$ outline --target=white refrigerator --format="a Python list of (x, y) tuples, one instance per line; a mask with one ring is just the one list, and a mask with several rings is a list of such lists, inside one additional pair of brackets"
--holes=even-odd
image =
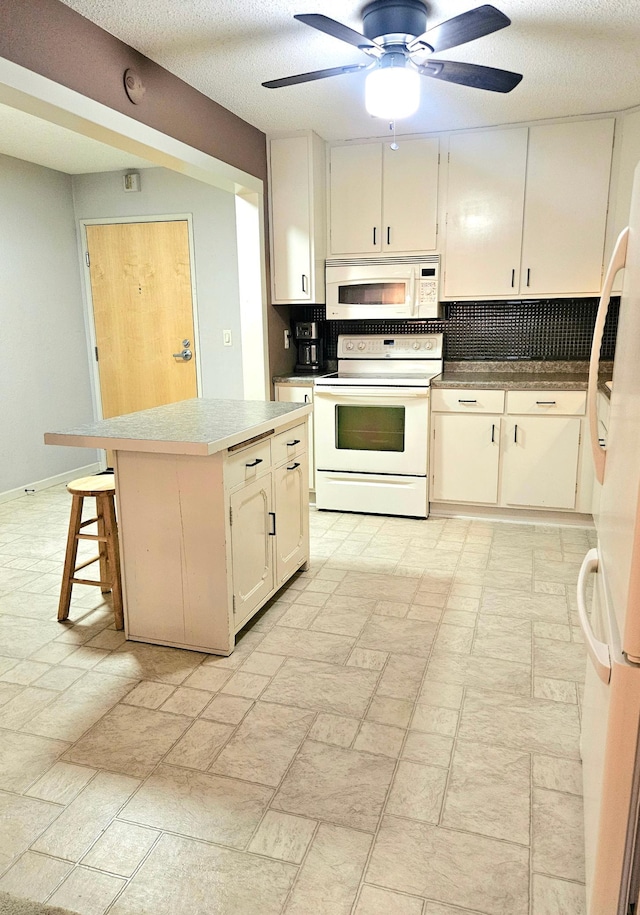
[[(640, 884), (639, 800), (640, 790), (640, 279), (640, 166), (636, 171), (629, 226), (620, 236), (605, 281), (594, 337), (588, 401), (596, 477), (602, 482), (597, 548), (589, 551), (583, 563), (578, 584), (578, 610), (588, 652), (582, 721), (581, 750), (583, 767), (588, 915), (640, 915), (638, 895)], [(624, 268), (622, 296), (612, 386), (608, 441), (605, 451), (598, 442), (596, 415), (597, 364), (606, 312), (615, 273)], [(594, 586), (590, 606), (587, 597), (591, 578)]]

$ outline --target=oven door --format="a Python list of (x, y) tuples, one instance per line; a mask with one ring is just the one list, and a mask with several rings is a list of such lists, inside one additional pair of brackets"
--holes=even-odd
[(319, 470), (413, 475), (425, 476), (427, 472), (428, 414), (429, 388), (381, 386), (377, 387), (361, 386), (316, 386), (314, 397), (314, 416), (316, 424), (316, 465)]

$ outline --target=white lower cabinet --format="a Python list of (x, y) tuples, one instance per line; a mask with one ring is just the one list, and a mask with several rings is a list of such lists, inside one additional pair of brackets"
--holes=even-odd
[(431, 501), (458, 501), (497, 504), (498, 499), (500, 416), (464, 415), (457, 413), (433, 415), (432, 484)]
[(590, 460), (583, 447), (583, 429), (586, 400), (584, 393), (575, 391), (498, 391), (451, 389), (433, 389), (432, 394), (432, 451), (430, 482), (430, 501), (467, 503), (491, 506), (554, 510), (589, 511), (590, 497), (580, 496), (581, 463)]
[[(308, 403), (313, 403), (314, 391), (313, 382), (306, 384), (299, 384), (295, 385), (284, 383), (277, 383), (274, 385), (275, 393), (275, 400), (281, 402)], [(314, 419), (313, 413), (308, 416), (308, 489), (315, 490), (314, 432)]]
[(517, 416), (506, 419), (503, 444), (502, 500), (505, 505), (571, 510), (575, 508), (576, 500), (581, 429), (581, 419), (577, 417), (554, 416), (548, 417)]
[[(236, 632), (291, 575), (307, 561), (309, 553), (307, 440), (306, 423), (273, 436), (234, 455), (228, 464), (226, 478), (236, 484), (229, 494), (229, 513), (234, 621)], [(243, 466), (253, 477), (238, 484), (238, 468)], [(270, 445), (268, 457), (264, 453), (264, 443)]]

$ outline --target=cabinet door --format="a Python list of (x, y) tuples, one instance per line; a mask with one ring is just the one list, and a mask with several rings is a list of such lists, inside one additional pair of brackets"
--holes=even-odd
[(437, 205), (439, 142), (436, 138), (435, 139), (400, 140), (396, 151), (385, 143), (383, 157), (383, 202), (382, 206), (383, 222), (383, 248), (385, 252), (425, 251), (436, 249)]
[(502, 476), (502, 504), (557, 509), (574, 509), (575, 505), (581, 421), (579, 417), (552, 417), (510, 416), (505, 424)]
[(231, 514), (232, 574), (233, 582), (234, 608), (236, 623), (250, 615), (251, 611), (264, 601), (274, 587), (272, 533), (274, 518), (270, 517), (272, 497), (272, 475), (268, 474), (233, 493), (230, 498)]
[(496, 504), (498, 499), (498, 486), (500, 417), (488, 415), (432, 414), (433, 433), (432, 442), (432, 467), (430, 501), (452, 501)]
[(599, 293), (601, 284), (613, 137), (614, 119), (605, 119), (538, 126), (530, 128), (520, 288), (522, 294), (530, 295), (571, 293), (580, 294)]
[(276, 524), (275, 549), (276, 553), (275, 568), (276, 587), (288, 578), (297, 567), (308, 557), (308, 531), (309, 515), (307, 454), (303, 453), (290, 462), (284, 464), (275, 469), (273, 474), (274, 500)]
[(444, 289), (446, 297), (512, 296), (518, 290), (521, 247), (527, 145), (527, 127), (458, 134), (451, 137), (449, 155), (445, 271)]
[(273, 261), (273, 283), (274, 301), (310, 301), (310, 286), (312, 273), (310, 183), (310, 154), (307, 136), (274, 139), (270, 140), (270, 195)]
[(353, 146), (332, 147), (331, 151), (330, 198), (331, 207), (330, 228), (330, 242), (331, 252), (336, 255), (380, 252), (382, 248), (381, 213), (382, 144), (360, 144)]
[[(280, 402), (313, 403), (313, 387), (300, 385), (275, 384), (275, 399)], [(315, 486), (314, 434), (314, 429), (313, 412), (308, 417), (308, 449), (309, 489), (314, 490)]]

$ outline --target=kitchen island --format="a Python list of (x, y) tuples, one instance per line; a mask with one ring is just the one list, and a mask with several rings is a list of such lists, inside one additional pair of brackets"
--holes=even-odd
[(297, 569), (304, 568), (309, 558), (307, 421), (312, 406), (304, 404), (204, 399), (198, 398), (44, 435), (46, 444), (109, 449), (113, 452), (122, 572), (125, 630), (128, 639), (226, 655), (232, 653), (236, 634)]

